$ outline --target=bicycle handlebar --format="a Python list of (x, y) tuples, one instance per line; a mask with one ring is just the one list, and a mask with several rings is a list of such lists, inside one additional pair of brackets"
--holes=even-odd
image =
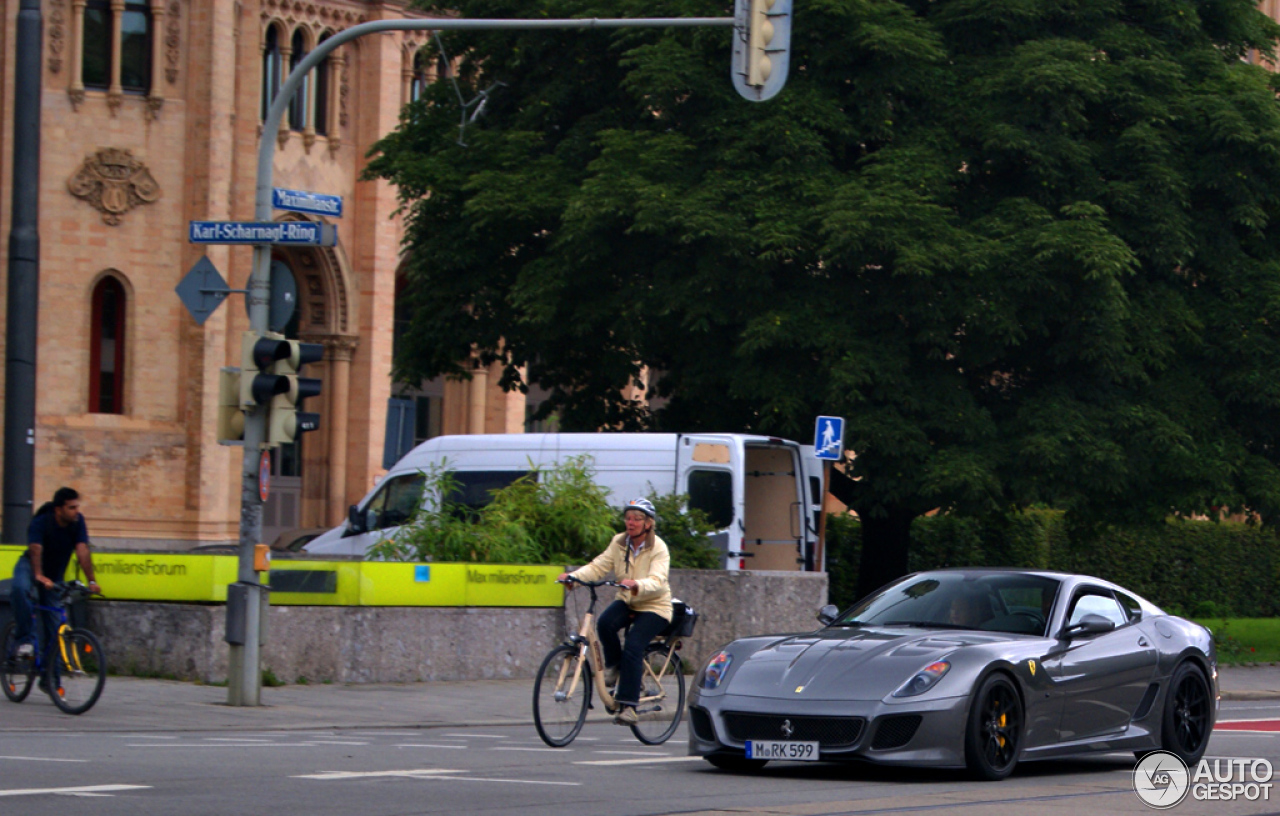
[(610, 580), (606, 580), (591, 582), (580, 579), (569, 575), (565, 581), (557, 580), (557, 582), (562, 584), (573, 583), (592, 588), (604, 586), (610, 586), (620, 588), (624, 588), (622, 584), (618, 582)]

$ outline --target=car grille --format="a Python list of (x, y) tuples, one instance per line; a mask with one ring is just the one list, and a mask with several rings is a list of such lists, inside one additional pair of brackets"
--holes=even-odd
[(872, 750), (884, 750), (902, 747), (910, 741), (921, 723), (922, 719), (921, 715), (904, 715), (885, 718), (879, 723), (872, 745)]
[(699, 707), (690, 707), (689, 710), (691, 728), (698, 739), (708, 742), (715, 741), (714, 731), (710, 717), (706, 710)]
[[(859, 717), (830, 717), (796, 716), (734, 712), (726, 712), (723, 717), (730, 738), (735, 741), (758, 740), (776, 740), (817, 741), (821, 749), (827, 750), (853, 746), (861, 734), (866, 720)], [(785, 734), (784, 723), (789, 723), (790, 735)]]

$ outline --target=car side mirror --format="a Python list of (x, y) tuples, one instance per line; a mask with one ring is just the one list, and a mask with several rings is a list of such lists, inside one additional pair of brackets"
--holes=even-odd
[(1094, 635), (1113, 631), (1116, 627), (1115, 623), (1101, 616), (1093, 614), (1085, 614), (1080, 621), (1061, 630), (1058, 636), (1059, 640), (1070, 640), (1077, 637)]
[(824, 625), (829, 625), (837, 619), (839, 614), (839, 608), (832, 604), (828, 604), (820, 609), (816, 616), (818, 621)]
[(360, 510), (356, 504), (349, 507), (348, 517), (349, 529), (352, 534), (362, 533), (367, 531), (367, 514)]

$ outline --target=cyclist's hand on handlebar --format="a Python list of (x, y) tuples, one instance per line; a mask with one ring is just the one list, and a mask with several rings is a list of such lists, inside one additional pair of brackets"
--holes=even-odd
[(575, 580), (569, 572), (563, 573), (556, 579), (557, 583), (566, 584), (566, 591), (572, 591), (576, 585), (576, 578)]
[(636, 594), (638, 591), (638, 582), (632, 579), (625, 579), (617, 583), (619, 587), (628, 589), (632, 594)]
[(101, 589), (99, 585), (96, 581), (90, 581), (87, 586), (88, 589), (91, 594), (101, 595)]
[(42, 585), (46, 589), (54, 589), (54, 582), (49, 577), (41, 575), (36, 577), (36, 581)]

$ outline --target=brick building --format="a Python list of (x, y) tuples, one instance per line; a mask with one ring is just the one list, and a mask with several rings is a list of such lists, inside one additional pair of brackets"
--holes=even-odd
[[(234, 288), (245, 288), (253, 252), (248, 247), (196, 246), (186, 242), (189, 220), (252, 220), (257, 150), (265, 97), (322, 38), (361, 22), (410, 16), (403, 3), (346, 0), (44, 0), (44, 14), (35, 496), (40, 503), (63, 483), (80, 489), (96, 545), (168, 549), (237, 539), (241, 450), (216, 443), (219, 367), (239, 364), (240, 334), (249, 327), (242, 297), (234, 294), (202, 327), (195, 323), (173, 292), (177, 282), (205, 254)], [(300, 303), (286, 334), (326, 346), (325, 360), (305, 372), (323, 379), (323, 394), (306, 405), (321, 414), (321, 429), (275, 454), (272, 494), (264, 515), (264, 539), (291, 527), (335, 525), (381, 474), (389, 406), (416, 407), (417, 439), (440, 433), (519, 432), (525, 425), (525, 396), (503, 393), (485, 370), (470, 382), (435, 383), (394, 395), (390, 375), (402, 236), (393, 187), (359, 180), (369, 146), (396, 126), (402, 106), (439, 72), (422, 50), (430, 35), (417, 32), (371, 35), (342, 46), (311, 77), (276, 135), (275, 185), (344, 196), (338, 246), (273, 252), (273, 274), (292, 274)], [(7, 272), (17, 0), (6, 0), (0, 54), (0, 232), (0, 278)]]

